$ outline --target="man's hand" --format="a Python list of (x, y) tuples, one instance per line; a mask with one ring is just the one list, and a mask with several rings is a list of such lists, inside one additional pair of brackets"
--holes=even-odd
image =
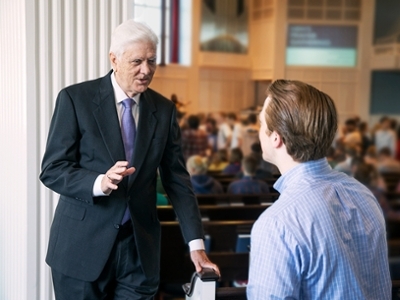
[(130, 164), (126, 161), (118, 161), (117, 163), (108, 170), (102, 180), (101, 184), (101, 188), (104, 194), (109, 194), (114, 190), (118, 189), (118, 185), (123, 179), (123, 178), (132, 174), (136, 171), (134, 167), (129, 167), (128, 169), (128, 164)]
[(209, 268), (213, 269), (220, 277), (220, 272), (218, 266), (212, 263), (208, 258), (204, 250), (195, 250), (190, 252), (191, 259), (195, 266), (196, 272), (200, 272), (203, 268)]

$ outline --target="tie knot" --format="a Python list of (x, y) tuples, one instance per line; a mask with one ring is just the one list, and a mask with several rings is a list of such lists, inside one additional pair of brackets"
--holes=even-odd
[(131, 109), (133, 105), (134, 102), (133, 99), (129, 98), (126, 99), (122, 101), (123, 106), (127, 109)]

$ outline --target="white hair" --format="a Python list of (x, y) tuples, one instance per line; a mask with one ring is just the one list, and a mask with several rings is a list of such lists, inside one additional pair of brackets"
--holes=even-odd
[(192, 175), (206, 174), (208, 168), (207, 163), (207, 158), (199, 156), (200, 155), (193, 155), (188, 158), (186, 165), (189, 172)]
[(120, 57), (124, 52), (127, 46), (137, 42), (150, 42), (153, 46), (156, 51), (157, 48), (158, 38), (151, 28), (147, 25), (145, 23), (137, 22), (131, 19), (124, 22), (117, 26), (113, 33), (111, 37), (111, 41), (109, 53), (114, 53), (115, 57)]

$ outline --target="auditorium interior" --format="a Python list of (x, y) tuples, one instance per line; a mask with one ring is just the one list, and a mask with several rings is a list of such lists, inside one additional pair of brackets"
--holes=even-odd
[[(258, 115), (264, 102), (267, 88), (276, 79), (301, 80), (330, 95), (335, 103), (339, 118), (339, 127), (336, 139), (341, 146), (334, 149), (328, 158), (335, 168), (350, 155), (343, 145), (353, 143), (355, 132), (369, 141), (369, 149), (360, 147), (360, 152), (379, 166), (381, 157), (375, 137), (386, 121), (396, 140), (385, 166), (391, 170), (381, 173), (385, 200), (394, 216), (387, 220), (387, 238), (394, 299), (400, 299), (400, 16), (400, 2), (388, 0), (65, 0), (9, 0), (0, 2), (0, 53), (3, 58), (0, 83), (3, 99), (0, 103), (1, 165), (2, 208), (0, 212), (0, 299), (54, 300), (50, 270), (45, 261), (48, 237), (58, 195), (44, 187), (38, 179), (48, 131), (56, 97), (61, 89), (72, 84), (104, 76), (111, 70), (108, 54), (112, 29), (129, 18), (146, 22), (159, 36), (156, 73), (149, 87), (171, 100), (175, 99), (183, 132), (190, 116), (197, 116), (201, 126), (208, 134), (207, 120), (214, 119), (218, 127), (219, 119), (234, 114), (236, 124), (246, 127), (250, 115)], [(222, 277), (214, 283), (219, 299), (245, 299), (249, 254), (249, 233), (259, 215), (279, 198), (279, 193), (272, 186), (281, 174), (272, 166), (266, 166), (267, 174), (259, 179), (268, 184), (270, 192), (236, 195), (228, 193), (229, 185), (238, 179), (238, 173), (226, 174), (221, 170), (208, 170), (207, 174), (221, 185), (223, 193), (198, 194), (197, 197), (206, 236), (206, 250), (211, 260), (220, 266)], [(185, 299), (182, 285), (190, 281), (194, 270), (175, 215), (167, 197), (166, 205), (158, 206), (158, 217), (162, 226), (160, 289), (157, 295), (159, 300)], [(206, 156), (210, 165), (215, 153), (211, 149)]]

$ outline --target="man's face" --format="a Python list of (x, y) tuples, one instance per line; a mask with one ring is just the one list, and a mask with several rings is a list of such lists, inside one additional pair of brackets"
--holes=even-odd
[(272, 150), (271, 135), (267, 126), (265, 116), (266, 109), (270, 101), (270, 100), (269, 96), (265, 101), (263, 107), (262, 111), (261, 111), (259, 116), (260, 124), (259, 137), (262, 150), (263, 153), (262, 156), (264, 160), (273, 163), (272, 154)]
[(150, 42), (138, 42), (132, 44), (126, 48), (125, 52), (118, 59), (112, 52), (110, 55), (110, 60), (118, 83), (125, 93), (130, 97), (132, 97), (139, 93), (145, 92), (153, 77), (156, 67), (156, 50)]

